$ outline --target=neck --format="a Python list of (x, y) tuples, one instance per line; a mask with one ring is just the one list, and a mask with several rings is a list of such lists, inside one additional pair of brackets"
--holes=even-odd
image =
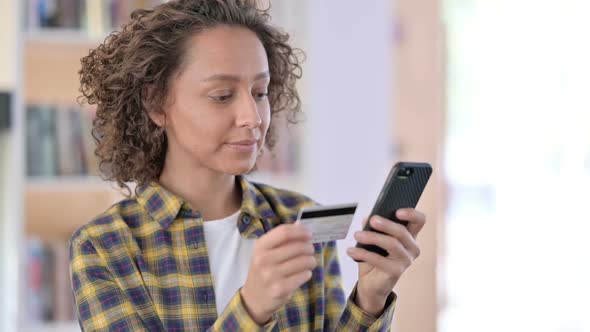
[(224, 173), (202, 166), (195, 167), (195, 163), (175, 158), (171, 153), (167, 153), (165, 164), (159, 179), (159, 183), (168, 190), (191, 204), (192, 207), (200, 211), (204, 220), (214, 220), (226, 217), (234, 213), (240, 208), (242, 199), (241, 193), (241, 189), (235, 181), (236, 179), (235, 175)]

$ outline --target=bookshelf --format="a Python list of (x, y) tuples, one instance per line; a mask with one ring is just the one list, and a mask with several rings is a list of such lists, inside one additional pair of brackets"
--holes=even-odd
[(23, 328), (19, 331), (26, 332), (80, 332), (80, 328), (78, 322), (73, 321), (69, 322), (54, 322), (46, 323), (38, 325), (33, 325)]
[[(24, 162), (23, 178), (23, 232), (21, 262), (21, 273), (19, 330), (30, 331), (80, 331), (73, 312), (67, 265), (67, 242), (73, 231), (121, 198), (119, 193), (95, 176), (86, 174), (85, 170), (79, 169), (64, 176), (64, 167), (57, 162), (64, 155), (57, 152), (58, 143), (64, 145), (63, 137), (60, 141), (57, 136), (67, 130), (68, 134), (74, 130), (67, 118), (77, 113), (84, 114), (88, 109), (71, 110), (78, 95), (78, 70), (80, 59), (101, 39), (100, 33), (82, 27), (81, 16), (82, 12), (69, 14), (78, 15), (79, 23), (60, 27), (59, 17), (55, 18), (52, 26), (46, 26), (34, 21), (35, 16), (44, 16), (34, 11), (48, 5), (59, 6), (86, 3), (82, 1), (56, 1), (31, 0), (20, 3), (24, 24), (20, 37), (22, 44), (22, 107), (19, 111), (23, 119), (21, 130), (23, 137)], [(47, 133), (48, 125), (52, 136), (39, 136), (39, 132)], [(109, 2), (88, 0), (88, 3), (100, 4)], [(67, 146), (64, 151), (71, 151), (74, 146)], [(76, 138), (67, 136), (69, 142)], [(31, 159), (39, 154), (42, 158)], [(94, 15), (89, 8), (87, 14)], [(88, 128), (80, 125), (79, 130)]]
[(81, 58), (88, 53), (89, 49), (97, 44), (87, 39), (76, 41), (69, 40), (56, 38), (24, 38), (23, 61), (23, 79), (26, 85), (24, 91), (25, 104), (47, 103), (60, 105), (75, 103), (79, 94), (78, 72)]
[[(71, 301), (67, 272), (67, 264), (63, 265), (63, 258), (67, 253), (67, 242), (73, 232), (122, 197), (119, 192), (96, 176), (79, 167), (63, 172), (66, 167), (58, 162), (65, 156), (57, 151), (61, 145), (64, 151), (72, 151), (77, 138), (71, 137), (74, 128), (87, 132), (89, 120), (76, 126), (68, 118), (75, 115), (85, 116), (89, 109), (72, 109), (78, 96), (78, 71), (81, 58), (107, 34), (108, 30), (100, 31), (82, 26), (82, 12), (71, 13), (79, 23), (61, 28), (58, 17), (51, 28), (32, 23), (36, 14), (32, 7), (47, 5), (46, 1), (36, 0), (23, 3), (21, 9), (25, 15), (25, 26), (22, 33), (22, 68), (23, 126), (25, 157), (25, 168), (23, 186), (23, 255), (22, 259), (23, 277), (20, 326), (23, 330), (36, 331), (79, 331), (72, 308), (68, 305)], [(51, 136), (38, 137), (39, 129), (52, 124)], [(31, 275), (39, 270), (36, 266), (41, 266), (41, 284), (37, 285)], [(58, 7), (71, 3), (84, 4), (84, 1), (52, 1)], [(40, 295), (49, 289), (53, 291), (49, 300)], [(68, 131), (67, 144), (57, 136)], [(51, 161), (47, 160), (48, 148), (53, 148)], [(91, 6), (86, 13), (92, 16), (101, 11), (94, 12)], [(45, 157), (31, 162), (31, 157), (40, 155)], [(109, 2), (88, 0), (94, 5)], [(35, 254), (35, 247), (41, 247), (42, 253)], [(44, 271), (52, 265), (56, 266), (50, 271)], [(41, 166), (41, 172), (31, 166)], [(51, 283), (42, 283), (46, 279), (50, 279)], [(30, 153), (31, 146), (38, 148)], [(87, 147), (87, 155), (93, 149)], [(65, 244), (56, 247), (55, 243)], [(37, 125), (32, 125), (35, 118)], [(59, 263), (56, 257), (62, 258)]]
[[(74, 184), (68, 179), (51, 180), (52, 183), (44, 183), (28, 182), (25, 194), (25, 206), (26, 234), (47, 238), (57, 238), (68, 239), (74, 230), (83, 225), (121, 198), (116, 191), (91, 179), (76, 180)], [(69, 205), (66, 214), (63, 210), (66, 202), (76, 202)], [(50, 219), (46, 216), (58, 216)]]

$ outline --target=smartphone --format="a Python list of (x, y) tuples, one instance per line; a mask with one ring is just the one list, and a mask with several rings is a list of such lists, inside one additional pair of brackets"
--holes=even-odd
[[(398, 219), (395, 214), (398, 209), (405, 208), (415, 208), (423, 192), (432, 173), (432, 169), (431, 165), (427, 163), (399, 162), (393, 166), (369, 216), (378, 215), (385, 218), (406, 226), (409, 222)], [(379, 254), (383, 256), (388, 256), (388, 252), (377, 246), (357, 243), (356, 247), (362, 248)], [(368, 221), (363, 230), (379, 232), (371, 227)]]

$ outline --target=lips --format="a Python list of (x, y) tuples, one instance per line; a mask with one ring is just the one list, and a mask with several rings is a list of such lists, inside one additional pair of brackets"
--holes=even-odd
[(227, 143), (227, 146), (233, 150), (242, 153), (248, 153), (249, 155), (257, 151), (257, 140), (252, 139), (248, 139), (246, 140), (242, 140), (229, 143)]
[(235, 145), (246, 145), (244, 146), (252, 145), (257, 143), (257, 140), (253, 139), (246, 139), (248, 140), (244, 140), (233, 142), (228, 143), (228, 144)]

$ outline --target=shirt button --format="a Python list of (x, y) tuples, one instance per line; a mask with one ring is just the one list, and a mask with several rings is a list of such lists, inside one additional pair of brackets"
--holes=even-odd
[(244, 215), (242, 218), (242, 222), (247, 225), (251, 222), (251, 217), (248, 215)]
[(206, 302), (209, 301), (210, 297), (210, 294), (208, 290), (202, 290), (200, 296), (202, 300)]

